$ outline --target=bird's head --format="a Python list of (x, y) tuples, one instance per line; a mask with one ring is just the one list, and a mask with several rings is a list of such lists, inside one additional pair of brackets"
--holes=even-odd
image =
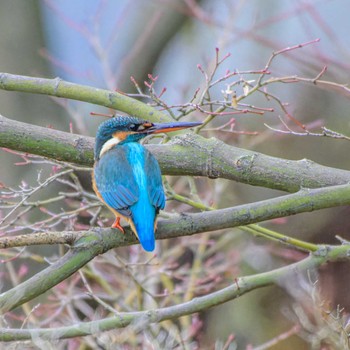
[(95, 160), (98, 160), (106, 152), (115, 146), (127, 143), (128, 142), (137, 142), (148, 135), (158, 133), (170, 132), (186, 128), (194, 127), (203, 124), (199, 122), (185, 122), (159, 123), (152, 123), (135, 117), (127, 116), (116, 116), (100, 124), (96, 135), (95, 152)]

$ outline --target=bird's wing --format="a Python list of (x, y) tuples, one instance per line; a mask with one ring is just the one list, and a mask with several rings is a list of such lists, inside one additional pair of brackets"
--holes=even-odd
[(94, 175), (96, 186), (106, 204), (120, 213), (125, 216), (130, 217), (132, 214), (129, 208), (135, 203), (137, 202), (139, 195), (139, 190), (134, 177), (131, 166), (129, 164), (124, 152), (119, 152), (117, 148), (106, 153), (99, 161), (94, 170)]
[(155, 158), (151, 153), (147, 152), (145, 162), (145, 171), (147, 175), (148, 183), (148, 192), (151, 203), (155, 207), (158, 212), (160, 208), (164, 210), (166, 199), (163, 188), (161, 173), (158, 162)]

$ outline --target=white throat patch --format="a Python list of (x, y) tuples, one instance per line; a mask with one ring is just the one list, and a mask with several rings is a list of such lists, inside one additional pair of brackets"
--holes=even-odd
[(99, 157), (100, 159), (102, 156), (102, 155), (113, 147), (121, 142), (123, 140), (121, 140), (117, 137), (112, 137), (112, 138), (105, 142), (100, 152)]

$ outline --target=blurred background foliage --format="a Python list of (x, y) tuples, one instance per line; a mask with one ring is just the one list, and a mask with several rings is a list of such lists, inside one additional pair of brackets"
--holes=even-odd
[[(350, 49), (349, 22), (350, 4), (348, 0), (300, 0), (294, 1), (260, 0), (118, 0), (11, 1), (2, 1), (0, 15), (0, 64), (2, 72), (52, 78), (57, 76), (68, 81), (136, 94), (135, 88), (130, 79), (132, 75), (141, 86), (150, 72), (157, 77), (156, 90), (167, 88), (163, 98), (168, 105), (179, 105), (190, 99), (196, 89), (204, 85), (203, 76), (197, 68), (199, 63), (205, 70), (213, 66), (216, 47), (221, 55), (232, 53), (219, 69), (221, 76), (227, 69), (240, 71), (263, 69), (272, 53), (283, 48), (320, 38), (318, 43), (278, 56), (270, 69), (273, 76), (290, 76), (297, 75), (310, 78), (317, 76), (324, 66), (328, 68), (322, 79), (347, 84), (350, 74)], [(223, 345), (230, 334), (234, 334), (238, 344), (260, 344), (288, 329), (298, 317), (294, 309), (306, 302), (307, 286), (303, 295), (291, 287), (273, 287), (251, 293), (229, 304), (210, 310), (203, 318), (204, 324), (200, 339), (202, 348)], [(216, 131), (203, 132), (203, 136), (214, 136), (230, 144), (283, 158), (294, 159), (308, 158), (324, 165), (349, 169), (350, 160), (347, 154), (348, 141), (329, 138), (277, 134), (266, 128), (264, 122), (279, 129), (283, 128), (278, 118), (280, 112), (276, 109), (273, 113), (235, 115), (235, 129), (244, 133)], [(30, 123), (93, 136), (101, 119), (88, 116), (91, 111), (110, 112), (99, 107), (75, 101), (58, 100), (44, 96), (12, 92), (0, 92), (1, 115)], [(311, 84), (280, 84), (270, 86), (269, 91), (280, 98), (293, 116), (317, 133), (322, 125), (349, 135), (349, 97), (335, 91), (321, 89)], [(272, 227), (290, 235), (317, 242), (333, 243), (337, 233), (346, 238), (349, 231), (349, 208), (345, 207), (302, 215), (273, 223)], [(268, 270), (278, 265), (290, 253), (282, 249), (277, 252), (265, 242), (247, 237), (236, 229), (236, 238), (231, 242), (232, 264), (239, 264), (238, 275)], [(272, 197), (279, 192), (225, 181), (200, 179), (197, 182), (201, 199), (208, 205), (225, 207)], [(338, 303), (349, 310), (350, 304), (347, 287), (350, 269), (347, 265), (339, 264), (321, 272), (320, 282), (324, 294), (319, 300), (328, 299), (334, 308)], [(14, 165), (19, 158), (1, 150), (1, 180), (11, 187), (37, 177), (37, 166), (18, 167)], [(272, 349), (309, 349), (311, 337), (317, 337), (316, 331), (295, 336), (276, 345)], [(249, 104), (271, 108), (277, 105), (254, 93), (249, 99)], [(212, 123), (213, 128), (225, 124), (233, 116), (219, 116)], [(212, 90), (212, 99), (219, 99), (225, 84)], [(176, 190), (187, 192), (183, 182), (172, 180)], [(204, 116), (199, 110), (191, 114), (192, 119), (203, 120)], [(183, 204), (175, 210), (191, 210)], [(84, 186), (89, 187), (89, 181), (86, 177)]]

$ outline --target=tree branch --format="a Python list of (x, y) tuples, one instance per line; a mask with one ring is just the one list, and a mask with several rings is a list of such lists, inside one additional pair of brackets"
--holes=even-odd
[[(181, 214), (176, 220), (161, 220), (158, 225), (156, 239), (165, 239), (172, 238), (210, 231), (246, 225), (279, 217), (294, 215), (298, 213), (314, 211), (319, 209), (350, 204), (350, 185), (340, 185), (331, 187), (309, 190), (303, 189), (297, 193), (249, 204), (224, 209), (192, 214)], [(128, 227), (126, 235), (118, 234), (117, 230), (96, 228), (85, 232), (66, 232), (68, 244), (72, 241), (71, 235), (76, 234), (78, 238), (71, 249), (59, 260), (29, 279), (0, 295), (0, 312), (4, 313), (38, 296), (67, 278), (96, 256), (118, 246), (136, 244), (137, 240)], [(0, 239), (3, 248), (11, 246), (9, 237)], [(37, 238), (37, 243), (42, 242), (43, 235), (32, 234)], [(58, 243), (62, 243), (62, 234), (57, 233)], [(52, 243), (54, 233), (51, 233), (50, 239)], [(27, 235), (29, 240), (32, 235)]]
[[(307, 160), (289, 161), (229, 146), (215, 139), (205, 139), (198, 135), (190, 134), (176, 138), (164, 145), (148, 145), (149, 150), (158, 158), (163, 174), (205, 176), (211, 178), (225, 178), (253, 185), (293, 192), (305, 187), (318, 189), (304, 189), (294, 194), (236, 207), (195, 214), (183, 214), (173, 220), (161, 220), (158, 225), (157, 240), (240, 226), (309, 211), (350, 204), (350, 185), (346, 185), (350, 179), (350, 172), (322, 166)], [(142, 328), (153, 322), (159, 322), (195, 313), (226, 302), (254, 289), (272, 284), (291, 277), (295, 273), (316, 267), (328, 261), (348, 258), (350, 245), (336, 246), (321, 246), (308, 258), (295, 264), (272, 271), (238, 279), (232, 285), (214, 293), (174, 306), (141, 312), (121, 313), (114, 317), (59, 328), (26, 330), (0, 329), (0, 341), (25, 340), (35, 337), (50, 339), (60, 339), (85, 335), (126, 326), (136, 321)], [(44, 232), (21, 236), (0, 238), (0, 248), (39, 244), (70, 244), (70, 248), (64, 256), (37, 274), (0, 295), (0, 312), (5, 313), (37, 297), (73, 274), (96, 256), (115, 247), (138, 243), (128, 227), (126, 235), (116, 234), (117, 230), (96, 228), (88, 231)], [(62, 161), (91, 166), (93, 162), (93, 139), (81, 136), (13, 121), (0, 116), (0, 147), (5, 147)], [(143, 103), (118, 93), (65, 82), (59, 79), (41, 79), (0, 73), (0, 89), (37, 93), (79, 100), (102, 105), (153, 121), (169, 121), (168, 116)], [(261, 231), (262, 235), (270, 237), (271, 233)], [(289, 244), (293, 244), (293, 240), (286, 240)], [(273, 234), (274, 239), (280, 238)]]
[(53, 287), (70, 276), (91, 260), (96, 256), (105, 252), (114, 247), (116, 243), (114, 239), (117, 235), (113, 230), (104, 231), (102, 239), (101, 231), (97, 229), (88, 231), (84, 236), (76, 241), (71, 249), (60, 259), (42, 271), (36, 274), (32, 277), (8, 291), (0, 294), (0, 313), (4, 313), (24, 303), (29, 301)]
[[(212, 178), (224, 178), (256, 186), (261, 186), (291, 192), (298, 191), (301, 187), (313, 188), (344, 184), (350, 182), (350, 172), (345, 170), (326, 167), (305, 159), (298, 161), (286, 160), (269, 156), (256, 152), (233, 147), (215, 139), (206, 139), (196, 134), (186, 134), (175, 138), (170, 142), (164, 145), (145, 145), (156, 156), (160, 164), (163, 175), (181, 175), (204, 176)], [(39, 155), (62, 161), (92, 166), (93, 162), (93, 148), (94, 142), (93, 138), (50, 129), (16, 121), (0, 116), (0, 146), (23, 152)]]
[(43, 329), (12, 329), (6, 328), (0, 329), (0, 341), (9, 341), (30, 340), (34, 338), (53, 340), (84, 336), (114, 329), (126, 327), (132, 323), (137, 325), (142, 329), (153, 323), (158, 323), (164, 321), (199, 312), (224, 303), (255, 289), (270, 285), (276, 283), (282, 283), (286, 280), (298, 276), (306, 271), (317, 267), (329, 261), (334, 261), (344, 259), (349, 259), (350, 245), (343, 245), (341, 246), (320, 246), (320, 249), (305, 259), (293, 264), (270, 271), (254, 275), (238, 278), (232, 285), (207, 295), (195, 298), (187, 302), (173, 306), (138, 312), (121, 312), (116, 316), (102, 319), (97, 321), (83, 322), (69, 326)]
[(46, 157), (57, 160), (83, 165), (88, 165), (92, 166), (93, 162), (93, 155), (94, 139), (92, 138), (60, 131), (12, 120), (0, 115), (0, 146), (14, 150)]
[(8, 236), (0, 237), (0, 249), (6, 249), (10, 248), (28, 246), (37, 245), (41, 245), (64, 244), (73, 245), (75, 241), (85, 235), (86, 231), (61, 231), (57, 232), (53, 231), (46, 231), (44, 232), (38, 232), (31, 234), (26, 234), (15, 236)]
[(169, 116), (144, 103), (120, 93), (108, 90), (100, 89), (93, 87), (66, 82), (60, 78), (50, 79), (39, 78), (5, 73), (0, 73), (0, 89), (11, 91), (26, 92), (30, 93), (43, 94), (56, 97), (82, 101), (95, 104), (122, 111), (140, 118), (156, 122), (164, 122), (171, 121)]

